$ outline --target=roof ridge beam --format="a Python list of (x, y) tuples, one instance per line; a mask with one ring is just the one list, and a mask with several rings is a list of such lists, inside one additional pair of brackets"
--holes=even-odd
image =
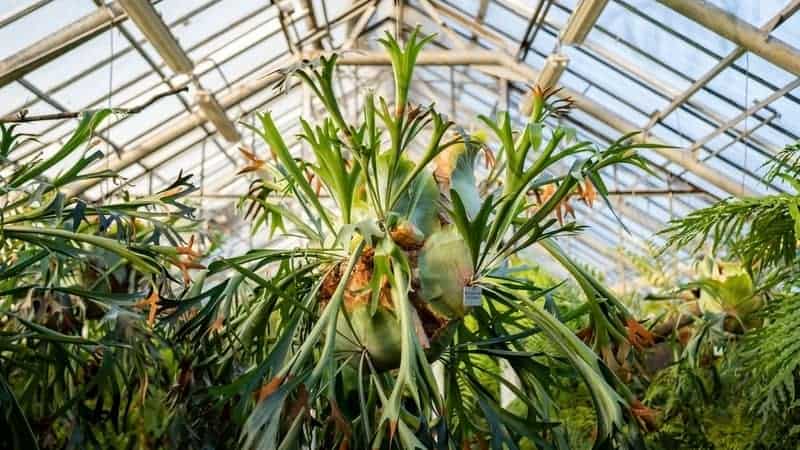
[[(652, 128), (656, 123), (670, 114), (690, 98), (698, 91), (733, 63), (746, 52), (745, 48), (739, 46), (722, 59), (711, 69), (698, 79), (689, 87), (673, 98), (669, 105), (656, 113), (648, 124), (647, 129)], [(794, 0), (770, 20), (760, 28), (762, 32), (769, 33), (791, 16), (800, 8), (800, 1)]]
[(174, 72), (188, 74), (197, 89), (195, 93), (195, 102), (206, 120), (214, 124), (217, 132), (229, 142), (236, 142), (240, 140), (241, 136), (235, 125), (230, 119), (213, 94), (203, 88), (198, 77), (193, 74), (195, 64), (181, 46), (177, 39), (156, 10), (148, 0), (119, 0), (119, 2), (128, 15), (160, 55), (164, 61)]

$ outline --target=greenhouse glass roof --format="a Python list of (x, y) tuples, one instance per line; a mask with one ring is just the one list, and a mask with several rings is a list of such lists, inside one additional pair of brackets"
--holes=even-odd
[[(320, 117), (323, 107), (293, 80), (282, 91), (271, 88), (274, 71), (321, 52), (341, 51), (340, 89), (349, 95), (345, 114), (357, 115), (364, 88), (390, 92), (390, 68), (376, 56), (376, 38), (385, 31), (407, 33), (418, 23), (426, 33), (438, 33), (427, 61), (418, 68), (412, 101), (435, 104), (466, 127), (478, 127), (476, 116), (509, 108), (516, 117), (530, 85), (548, 79), (575, 100), (576, 109), (566, 120), (583, 137), (604, 145), (633, 130), (643, 130), (646, 140), (665, 146), (645, 151), (654, 173), (619, 168), (605, 173), (612, 204), (624, 227), (606, 205), (576, 206), (577, 219), (590, 228), (568, 247), (614, 282), (634, 268), (618, 251), (645, 255), (667, 221), (723, 198), (786, 191), (788, 185), (763, 183), (764, 163), (800, 136), (800, 66), (800, 0), (729, 1), (677, 0), (529, 0), (297, 1), (165, 0), (151, 2), (158, 14), (145, 19), (127, 16), (147, 2), (88, 0), (4, 0), (0, 6), (0, 115), (33, 115), (141, 105), (161, 93), (190, 88), (159, 99), (139, 114), (119, 115), (97, 137), (111, 157), (101, 163), (121, 174), (131, 192), (146, 193), (167, 186), (181, 170), (195, 174), (200, 187), (197, 197), (205, 213), (227, 212), (249, 185), (247, 177), (235, 175), (244, 160), (240, 145), (266, 155), (264, 145), (246, 125), (254, 123), (254, 112), (270, 109), (288, 136), (298, 129), (298, 116)], [(40, 135), (19, 151), (31, 157), (54, 151), (74, 126), (73, 119), (28, 123), (24, 131)], [(78, 193), (95, 199), (119, 190), (121, 186), (87, 183)], [(237, 246), (264, 245), (241, 227)], [(185, 56), (192, 66), (186, 74), (174, 69)], [(178, 49), (165, 56), (164, 40)], [(226, 113), (215, 117), (213, 103)]]

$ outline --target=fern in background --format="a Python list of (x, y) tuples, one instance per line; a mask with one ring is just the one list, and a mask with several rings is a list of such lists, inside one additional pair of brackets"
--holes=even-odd
[(800, 377), (800, 285), (798, 281), (798, 238), (800, 234), (800, 182), (796, 179), (800, 173), (800, 143), (788, 146), (769, 162), (765, 180), (783, 179), (795, 191), (756, 198), (728, 199), (675, 221), (663, 232), (667, 239), (666, 248), (687, 248), (696, 251), (709, 243), (714, 253), (724, 253), (743, 262), (753, 276), (757, 294), (769, 300), (756, 314), (759, 320), (741, 336), (734, 339), (735, 345), (728, 346), (722, 362), (718, 365), (726, 393), (732, 400), (730, 411), (740, 410), (749, 415), (749, 428), (757, 432), (758, 439), (743, 439), (738, 448), (795, 448), (800, 442), (800, 400), (797, 394)]
[(785, 147), (773, 160), (767, 163), (766, 182), (781, 178), (793, 187), (795, 193), (785, 193), (752, 198), (728, 199), (706, 208), (694, 211), (686, 217), (671, 222), (669, 227), (662, 232), (667, 238), (666, 248), (688, 248), (696, 251), (710, 241), (714, 252), (727, 248), (731, 255), (754, 269), (765, 269), (792, 265), (797, 255), (797, 239), (800, 232), (800, 183), (796, 179), (800, 171), (800, 143)]
[[(769, 321), (766, 325), (746, 335), (738, 352), (738, 364), (733, 365), (740, 376), (752, 386), (748, 395), (751, 412), (758, 415), (766, 424), (771, 422), (795, 424), (800, 417), (800, 401), (797, 397), (798, 379), (800, 372), (800, 293), (796, 292), (780, 293), (766, 308), (763, 315)], [(800, 427), (792, 425), (788, 431), (793, 435), (800, 437)], [(792, 417), (796, 420), (785, 420)]]

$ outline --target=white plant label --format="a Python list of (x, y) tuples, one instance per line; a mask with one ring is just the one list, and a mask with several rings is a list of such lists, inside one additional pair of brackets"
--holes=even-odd
[(463, 289), (463, 302), (464, 306), (469, 307), (481, 306), (482, 302), (482, 288), (479, 286), (465, 286)]

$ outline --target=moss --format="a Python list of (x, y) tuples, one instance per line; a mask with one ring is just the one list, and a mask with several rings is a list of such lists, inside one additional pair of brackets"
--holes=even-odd
[(761, 424), (745, 413), (744, 405), (722, 401), (716, 406), (701, 407), (692, 412), (694, 419), (689, 419), (686, 414), (678, 414), (663, 424), (658, 431), (650, 434), (646, 437), (649, 449), (673, 449), (680, 448), (726, 450), (746, 450), (754, 447), (760, 442)]
[[(712, 382), (713, 378), (709, 370), (682, 368), (676, 365), (658, 374), (653, 380), (646, 393), (645, 400), (648, 405), (668, 414), (668, 418), (663, 422), (658, 430), (646, 436), (648, 448), (657, 449), (690, 449), (745, 450), (756, 448), (795, 448), (787, 445), (786, 438), (775, 433), (767, 432), (758, 418), (748, 413), (747, 399), (740, 395), (734, 379), (723, 379), (720, 384)], [(711, 397), (703, 397), (701, 391), (709, 393)]]
[(596, 426), (596, 418), (591, 402), (582, 403), (569, 407), (563, 407), (560, 414), (562, 422), (567, 431), (570, 448), (576, 450), (587, 450), (592, 448)]

